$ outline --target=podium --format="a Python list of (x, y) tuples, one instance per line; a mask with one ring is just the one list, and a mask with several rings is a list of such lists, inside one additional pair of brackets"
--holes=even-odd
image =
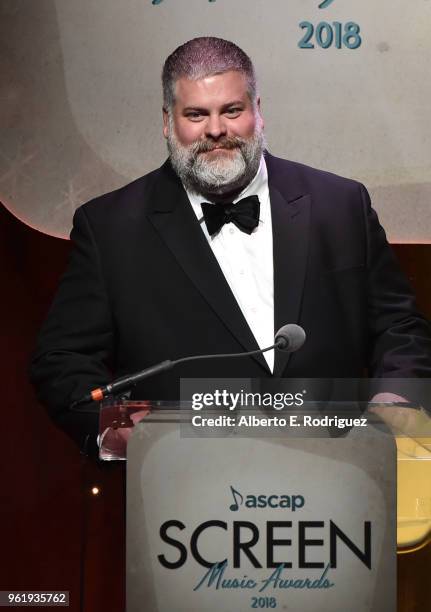
[[(396, 610), (396, 571), (397, 529), (396, 512), (397, 444), (384, 428), (353, 428), (342, 437), (269, 436), (254, 430), (251, 435), (243, 435), (236, 426), (222, 428), (216, 438), (189, 434), (194, 413), (190, 405), (171, 402), (121, 402), (105, 405), (101, 416), (102, 452), (107, 460), (127, 457), (127, 612), (236, 611), (271, 608), (305, 612), (338, 610), (391, 612)], [(420, 538), (431, 517), (402, 515), (398, 533), (403, 534), (405, 550), (419, 542), (405, 537), (406, 521), (421, 527)], [(109, 439), (110, 424), (114, 442), (111, 448), (103, 444)], [(128, 432), (124, 437), (117, 433), (122, 429)], [(404, 447), (404, 462), (410, 451)], [(419, 511), (426, 515), (426, 506)]]

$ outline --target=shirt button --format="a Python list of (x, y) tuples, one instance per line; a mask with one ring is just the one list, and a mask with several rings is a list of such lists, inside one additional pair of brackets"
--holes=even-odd
[(257, 308), (255, 307), (253, 307), (250, 309), (252, 313), (256, 313), (257, 312)]
[(242, 268), (239, 272), (241, 276), (242, 274), (242, 277), (245, 273), (245, 272)]
[(229, 232), (231, 235), (234, 234), (234, 230), (235, 232), (234, 228), (230, 228)]

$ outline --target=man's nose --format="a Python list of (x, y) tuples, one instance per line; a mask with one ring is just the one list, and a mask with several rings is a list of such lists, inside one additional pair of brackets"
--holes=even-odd
[(223, 116), (217, 115), (210, 115), (207, 120), (205, 132), (206, 136), (211, 138), (216, 139), (220, 138), (221, 136), (225, 136), (227, 132), (227, 128)]

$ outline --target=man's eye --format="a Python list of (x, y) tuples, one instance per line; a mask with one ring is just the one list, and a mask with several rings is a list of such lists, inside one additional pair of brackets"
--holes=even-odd
[(237, 107), (233, 107), (228, 109), (227, 108), (226, 114), (230, 116), (230, 117), (234, 116), (238, 116), (241, 112), (242, 109), (241, 109)]
[(199, 112), (190, 112), (185, 116), (189, 119), (194, 120), (199, 120), (202, 118), (202, 114)]

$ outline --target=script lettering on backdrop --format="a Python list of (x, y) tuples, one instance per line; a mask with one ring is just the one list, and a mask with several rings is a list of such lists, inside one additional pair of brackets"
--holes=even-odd
[[(298, 42), (298, 47), (302, 49), (310, 49), (319, 48), (326, 49), (332, 47), (338, 49), (347, 49), (351, 50), (358, 49), (362, 42), (360, 25), (353, 21), (339, 22), (341, 21), (322, 21), (317, 24), (304, 20), (299, 23), (299, 28), (303, 30), (302, 37)], [(324, 0), (318, 4), (318, 9), (327, 9), (333, 4), (335, 0)], [(151, 0), (152, 5), (159, 5), (170, 0)], [(208, 2), (214, 3), (218, 0), (207, 0)]]

